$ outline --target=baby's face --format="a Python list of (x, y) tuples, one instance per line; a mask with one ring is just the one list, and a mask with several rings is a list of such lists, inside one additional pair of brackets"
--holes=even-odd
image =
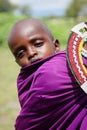
[(42, 29), (37, 27), (32, 26), (28, 27), (30, 26), (26, 27), (21, 27), (19, 30), (19, 28), (13, 31), (9, 39), (10, 44), (11, 42), (10, 47), (12, 52), (15, 57), (17, 63), (22, 67), (29, 65), (37, 61), (47, 57), (50, 56), (55, 53), (56, 48), (55, 45), (51, 39)]

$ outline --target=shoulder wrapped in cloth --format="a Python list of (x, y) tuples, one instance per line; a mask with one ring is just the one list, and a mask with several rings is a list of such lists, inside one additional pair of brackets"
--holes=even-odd
[[(66, 53), (67, 52), (63, 51), (57, 54), (33, 64), (24, 68), (22, 68), (20, 73), (18, 77), (18, 94), (21, 107), (21, 110), (16, 120), (15, 129), (18, 130), (69, 130), (86, 130), (87, 128), (87, 96), (79, 86), (75, 79), (74, 78), (69, 68), (66, 58)], [(87, 59), (83, 58), (84, 63), (87, 68)]]

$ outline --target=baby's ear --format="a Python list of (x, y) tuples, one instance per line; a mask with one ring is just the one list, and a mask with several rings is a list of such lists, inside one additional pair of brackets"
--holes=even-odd
[(55, 53), (59, 51), (60, 49), (60, 43), (58, 39), (56, 39), (52, 42), (54, 42), (55, 48)]

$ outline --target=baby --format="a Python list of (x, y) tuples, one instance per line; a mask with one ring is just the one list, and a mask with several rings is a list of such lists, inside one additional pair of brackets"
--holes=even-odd
[(9, 46), (15, 58), (17, 63), (22, 67), (27, 66), (25, 65), (29, 65), (37, 61), (52, 55), (53, 54), (55, 54), (58, 50), (59, 52), (59, 41), (54, 39), (51, 33), (45, 24), (38, 20), (28, 19), (27, 20), (23, 20), (15, 24), (15, 25), (11, 31), (8, 39)]

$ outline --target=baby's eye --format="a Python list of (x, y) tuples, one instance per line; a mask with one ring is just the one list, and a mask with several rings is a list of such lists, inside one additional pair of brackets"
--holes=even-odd
[(16, 57), (17, 58), (19, 59), (23, 57), (24, 55), (24, 50), (21, 50), (17, 52)]
[(43, 41), (37, 41), (39, 42), (35, 42), (34, 45), (35, 47), (39, 47), (43, 46), (44, 42), (43, 44)]

